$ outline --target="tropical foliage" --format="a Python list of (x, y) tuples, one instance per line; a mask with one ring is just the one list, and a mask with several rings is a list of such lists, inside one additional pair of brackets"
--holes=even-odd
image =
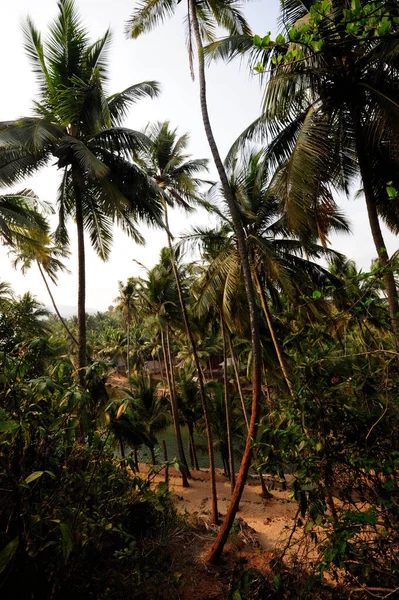
[[(297, 509), (286, 545), (267, 565), (267, 572), (244, 570), (239, 559), (229, 577), (225, 598), (396, 598), (399, 567), (399, 488), (398, 255), (386, 253), (382, 224), (398, 234), (398, 7), (394, 2), (288, 0), (281, 3), (282, 34), (254, 36), (235, 2), (187, 3), (188, 47), (193, 72), (196, 40), (202, 118), (220, 182), (204, 179), (209, 163), (188, 153), (189, 134), (181, 134), (167, 121), (148, 124), (141, 132), (122, 126), (133, 102), (160, 93), (157, 82), (142, 82), (110, 97), (107, 92), (109, 31), (93, 44), (72, 0), (59, 0), (57, 16), (44, 40), (29, 18), (24, 23), (24, 44), (40, 88), (30, 117), (0, 123), (0, 185), (12, 187), (54, 160), (62, 178), (54, 208), (41, 202), (29, 188), (0, 195), (0, 237), (16, 267), (25, 272), (37, 264), (56, 312), (52, 315), (30, 291), (16, 296), (10, 284), (0, 281), (0, 590), (8, 598), (153, 598), (190, 597), (183, 575), (172, 566), (190, 549), (189, 577), (194, 580), (202, 560), (216, 564), (231, 532), (234, 540), (241, 523), (235, 519), (249, 477), (260, 480), (265, 519), (275, 490)], [(216, 143), (207, 106), (205, 58), (230, 60), (244, 55), (265, 87), (261, 114), (236, 140), (223, 163)], [(114, 223), (142, 244), (138, 221), (162, 227), (166, 240), (156, 265), (132, 264), (109, 311), (85, 314), (85, 234), (101, 258), (109, 258)], [(330, 244), (331, 233), (350, 234), (350, 226), (335, 193), (353, 194), (353, 184), (361, 188), (355, 202), (364, 197), (376, 256), (366, 272)], [(70, 250), (67, 220), (76, 221), (79, 295), (76, 317), (65, 319), (56, 305), (51, 288), (64, 275)], [(209, 479), (209, 515), (196, 513), (194, 523), (174, 510), (169, 490), (172, 467), (182, 476), (177, 485), (196, 488), (193, 478)], [(179, 2), (145, 1), (135, 7), (126, 30), (134, 38), (159, 25), (176, 10)], [(174, 206), (189, 212), (205, 207), (212, 222), (174, 233)], [(231, 490), (221, 525), (216, 477), (228, 480)], [(57, 230), (51, 231), (50, 212), (58, 214)], [(216, 39), (220, 27), (229, 37)]]

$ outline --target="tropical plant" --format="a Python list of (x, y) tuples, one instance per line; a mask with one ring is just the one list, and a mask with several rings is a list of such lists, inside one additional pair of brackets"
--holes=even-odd
[(85, 249), (84, 232), (88, 231), (93, 247), (104, 261), (109, 255), (112, 239), (112, 223), (116, 222), (138, 242), (144, 241), (136, 226), (137, 219), (160, 224), (161, 204), (153, 193), (151, 182), (130, 159), (131, 151), (147, 142), (141, 133), (122, 127), (123, 120), (131, 104), (143, 97), (155, 97), (160, 89), (155, 82), (143, 82), (111, 96), (106, 96), (104, 89), (107, 78), (106, 56), (111, 37), (109, 29), (97, 42), (90, 42), (87, 30), (83, 27), (73, 0), (60, 0), (58, 4), (58, 16), (51, 26), (45, 44), (30, 18), (24, 23), (25, 50), (32, 63), (39, 85), (39, 98), (35, 101), (33, 115), (13, 122), (0, 123), (0, 183), (10, 185), (34, 173), (53, 159), (63, 174), (57, 197), (59, 220), (56, 239), (65, 245), (69, 241), (65, 222), (70, 215), (76, 219), (78, 244), (79, 282), (78, 307), (79, 331), (79, 348), (78, 365), (80, 382), (83, 383), (86, 364), (85, 278)]
[[(195, 0), (189, 0), (187, 18), (189, 26), (188, 34), (190, 63), (192, 54), (192, 41), (194, 37), (197, 48), (201, 110), (205, 132), (222, 187), (236, 235), (250, 317), (253, 363), (253, 399), (250, 426), (248, 433), (246, 448), (243, 456), (235, 490), (218, 537), (207, 559), (211, 564), (219, 559), (237, 511), (250, 465), (252, 440), (256, 437), (257, 421), (261, 392), (261, 352), (255, 292), (251, 275), (245, 236), (239, 211), (237, 207), (211, 126), (207, 102), (205, 68), (205, 60), (203, 50), (203, 40), (212, 41), (215, 26), (225, 27), (231, 34), (249, 34), (250, 30), (244, 18), (233, 2), (219, 1), (211, 4), (207, 3), (200, 7)], [(162, 0), (154, 3), (147, 0), (133, 14), (127, 27), (133, 38), (151, 29), (163, 20), (166, 15), (173, 14), (178, 2), (171, 4)]]
[(212, 49), (217, 55), (230, 58), (245, 50), (251, 50), (251, 59), (259, 57), (259, 73), (268, 73), (262, 115), (240, 135), (238, 146), (250, 138), (261, 142), (270, 141), (266, 155), (273, 165), (280, 167), (275, 183), (276, 192), (289, 210), (293, 224), (299, 229), (308, 226), (308, 218), (315, 196), (320, 196), (328, 208), (332, 189), (349, 193), (351, 182), (360, 174), (371, 232), (379, 261), (384, 270), (384, 278), (393, 329), (397, 337), (399, 332), (397, 290), (380, 223), (381, 219), (396, 234), (399, 230), (397, 203), (390, 200), (397, 197), (397, 117), (398, 113), (397, 58), (398, 9), (394, 3), (364, 1), (350, 4), (345, 0), (324, 3), (294, 0), (282, 3), (282, 20), (286, 33), (273, 40), (268, 35), (249, 44), (249, 38), (230, 38)]

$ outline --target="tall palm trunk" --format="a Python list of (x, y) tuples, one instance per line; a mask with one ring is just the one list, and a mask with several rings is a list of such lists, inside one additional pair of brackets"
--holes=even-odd
[(372, 183), (372, 170), (367, 153), (367, 144), (364, 138), (360, 118), (355, 112), (353, 116), (355, 126), (356, 144), (356, 148), (361, 177), (363, 182), (363, 187), (370, 227), (373, 239), (380, 265), (385, 271), (383, 276), (385, 284), (391, 318), (392, 328), (396, 338), (396, 343), (398, 343), (399, 331), (399, 322), (398, 318), (399, 312), (398, 295), (393, 273), (390, 267), (388, 254), (380, 226), (376, 205), (376, 200)]
[(130, 315), (128, 313), (127, 328), (127, 354), (126, 358), (127, 374), (130, 390), (132, 391), (131, 377), (130, 368), (130, 318), (129, 320)]
[(167, 209), (166, 204), (164, 204), (165, 222), (167, 233), (169, 247), (171, 255), (172, 266), (177, 287), (178, 295), (187, 336), (191, 346), (195, 366), (197, 374), (201, 400), (204, 417), (207, 440), (209, 463), (212, 506), (211, 511), (212, 524), (218, 524), (217, 492), (215, 470), (213, 445), (208, 406), (205, 391), (204, 380), (196, 345), (191, 329), (178, 271), (176, 264), (174, 253), (171, 242)]
[(76, 217), (77, 235), (78, 249), (78, 337), (79, 341), (78, 352), (78, 378), (80, 385), (84, 386), (85, 382), (85, 370), (87, 362), (86, 337), (86, 316), (85, 312), (86, 294), (85, 256), (84, 229), (84, 223), (83, 219), (81, 191), (76, 179), (77, 174), (74, 173), (75, 177), (74, 186)]
[(275, 350), (278, 358), (279, 364), (292, 399), (295, 399), (294, 390), (292, 384), (288, 375), (288, 373), (280, 346), (276, 336), (272, 320), (265, 293), (258, 274), (259, 273), (255, 272), (255, 276), (258, 290), (261, 301), (262, 306), (267, 323), (272, 339)]
[(190, 422), (188, 422), (189, 440), (191, 450), (192, 458), (192, 468), (196, 470), (200, 470), (195, 445), (193, 424)]
[(59, 311), (52, 293), (47, 281), (43, 270), (39, 262), (40, 261), (36, 261), (39, 271), (44, 282), (46, 288), (49, 295), (55, 311), (68, 336), (74, 344), (78, 347), (79, 345), (77, 340), (68, 327), (65, 321), (61, 315)]
[(211, 549), (206, 558), (207, 562), (212, 564), (219, 560), (236, 515), (250, 466), (252, 446), (252, 440), (256, 438), (257, 424), (261, 391), (261, 348), (257, 315), (256, 298), (251, 276), (251, 272), (243, 227), (239, 211), (233, 194), (213, 135), (208, 112), (206, 92), (205, 66), (202, 41), (197, 12), (197, 5), (195, 0), (189, 0), (189, 9), (198, 51), (200, 98), (201, 109), (204, 127), (207, 138), (219, 176), (236, 234), (249, 310), (253, 361), (253, 375), (252, 380), (253, 390), (250, 426), (234, 492), (231, 497), (227, 512), (217, 537)]
[(233, 493), (235, 484), (235, 472), (234, 455), (231, 426), (231, 410), (228, 385), (227, 353), (227, 349), (226, 328), (222, 311), (220, 311), (220, 319), (223, 344), (223, 352), (224, 368), (223, 370), (225, 408), (226, 414), (226, 418), (227, 440), (228, 444), (229, 466), (231, 489)]
[(230, 332), (228, 335), (229, 348), (233, 366), (238, 391), (241, 403), (243, 414), (245, 421), (247, 429), (249, 429), (249, 422), (247, 412), (246, 410), (244, 397), (238, 369), (237, 362), (235, 355), (231, 337)]
[[(247, 431), (249, 428), (249, 422), (247, 412), (246, 410), (244, 397), (241, 383), (238, 369), (237, 362), (234, 351), (232, 340), (230, 333), (228, 336), (229, 348), (235, 375), (236, 383), (240, 398), (242, 409), (246, 425)], [(258, 473), (262, 492), (262, 498), (273, 498), (272, 494), (269, 492), (267, 488), (261, 472)], [(255, 455), (255, 462), (258, 462), (258, 450), (256, 450)]]
[(166, 344), (165, 341), (165, 337), (161, 329), (162, 341), (162, 345), (164, 354), (167, 378), (170, 396), (172, 416), (177, 443), (179, 458), (183, 469), (181, 470), (183, 487), (189, 487), (187, 476), (190, 475), (184, 451), (180, 426), (178, 419), (178, 410), (176, 398), (173, 374), (173, 365), (171, 360), (170, 343), (168, 329), (166, 331)]

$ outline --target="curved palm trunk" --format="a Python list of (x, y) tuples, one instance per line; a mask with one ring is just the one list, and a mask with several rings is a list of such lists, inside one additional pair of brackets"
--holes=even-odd
[[(166, 370), (171, 402), (172, 417), (176, 435), (179, 457), (182, 467), (182, 483), (183, 487), (189, 487), (188, 479), (187, 478), (190, 474), (184, 451), (179, 421), (178, 420), (178, 412), (173, 375), (173, 367), (171, 359), (170, 344), (168, 329), (166, 330), (166, 345), (163, 332), (161, 329), (162, 339), (162, 344), (166, 365)], [(169, 362), (169, 368), (167, 367)]]
[(213, 134), (208, 113), (206, 91), (205, 66), (202, 41), (197, 13), (195, 0), (189, 0), (189, 9), (193, 26), (198, 52), (199, 80), (201, 109), (204, 127), (207, 138), (219, 176), (232, 220), (236, 234), (249, 310), (253, 361), (253, 372), (252, 383), (253, 387), (251, 420), (245, 447), (237, 479), (236, 486), (231, 498), (224, 520), (217, 537), (205, 560), (209, 563), (215, 563), (219, 560), (237, 512), (250, 466), (252, 447), (252, 440), (256, 438), (258, 414), (259, 410), (261, 390), (261, 348), (257, 315), (256, 299), (253, 285), (244, 232), (239, 211), (236, 204)]
[(201, 400), (204, 417), (207, 440), (210, 474), (211, 496), (212, 501), (211, 518), (213, 524), (218, 524), (217, 492), (215, 470), (213, 445), (209, 414), (205, 390), (203, 374), (199, 359), (196, 344), (190, 326), (187, 312), (175, 259), (170, 237), (167, 209), (166, 204), (164, 204), (165, 219), (165, 223), (167, 230), (168, 244), (171, 254), (172, 266), (176, 283), (181, 309), (186, 331), (191, 347), (195, 366), (197, 374)]
[(383, 276), (387, 293), (388, 303), (392, 324), (393, 331), (396, 337), (396, 343), (398, 343), (399, 331), (399, 323), (398, 319), (399, 311), (399, 306), (397, 298), (398, 294), (393, 273), (389, 268), (389, 257), (380, 226), (376, 205), (376, 200), (373, 188), (371, 174), (372, 170), (368, 158), (366, 141), (364, 140), (361, 123), (357, 115), (355, 113), (353, 117), (354, 121), (356, 138), (356, 149), (363, 186), (364, 193), (371, 232), (379, 261), (385, 272)]
[(85, 370), (87, 362), (86, 337), (86, 316), (85, 312), (86, 292), (85, 259), (84, 227), (81, 192), (79, 186), (75, 180), (74, 184), (75, 202), (77, 232), (78, 252), (78, 337), (79, 341), (78, 352), (78, 380), (81, 386), (85, 386)]
[[(232, 340), (230, 334), (228, 334), (229, 347), (233, 365), (237, 387), (239, 394), (243, 413), (246, 424), (247, 430), (249, 430), (249, 422), (247, 412), (246, 410), (244, 397), (238, 369), (237, 362), (234, 351)], [(272, 494), (269, 492), (267, 488), (261, 472), (258, 472), (262, 493), (262, 498), (273, 498)], [(255, 462), (258, 463), (258, 450), (255, 453)]]
[(235, 483), (235, 471), (231, 424), (231, 411), (228, 386), (227, 357), (227, 345), (225, 325), (222, 311), (220, 311), (221, 333), (222, 331), (223, 347), (224, 371), (223, 375), (224, 383), (224, 393), (226, 417), (226, 424), (228, 448), (229, 468), (231, 488), (232, 492), (234, 491)]
[(71, 340), (77, 347), (79, 346), (78, 342), (68, 327), (65, 321), (61, 315), (59, 311), (52, 293), (44, 273), (39, 262), (40, 261), (36, 261), (39, 271), (43, 280), (52, 303), (57, 316), (64, 328), (68, 336)]
[(233, 368), (234, 370), (237, 387), (239, 394), (240, 399), (244, 418), (246, 423), (247, 431), (249, 428), (249, 422), (247, 412), (246, 410), (244, 397), (242, 388), (236, 359), (232, 342), (231, 336), (232, 335), (228, 334), (228, 338), (230, 354), (232, 359)]
[(294, 390), (291, 381), (290, 381), (280, 345), (277, 339), (274, 328), (270, 312), (267, 302), (266, 296), (257, 272), (256, 271), (255, 276), (258, 290), (261, 301), (262, 306), (275, 349), (278, 358), (279, 364), (292, 399), (296, 398), (295, 397)]

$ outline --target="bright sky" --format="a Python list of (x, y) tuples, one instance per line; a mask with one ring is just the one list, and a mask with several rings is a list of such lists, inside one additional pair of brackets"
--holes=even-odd
[[(94, 40), (110, 26), (113, 33), (113, 43), (109, 57), (110, 73), (109, 93), (121, 91), (130, 85), (147, 80), (158, 80), (162, 85), (163, 93), (159, 99), (141, 101), (133, 107), (125, 125), (135, 129), (142, 129), (149, 121), (168, 120), (182, 132), (191, 132), (190, 152), (197, 158), (211, 157), (202, 126), (198, 95), (198, 84), (190, 79), (183, 21), (186, 9), (186, 3), (179, 4), (176, 16), (157, 29), (137, 40), (126, 40), (124, 33), (124, 26), (135, 0), (78, 0), (79, 10)], [(36, 92), (36, 84), (22, 45), (21, 22), (29, 13), (38, 28), (44, 33), (47, 25), (57, 13), (57, 0), (15, 0), (8, 2), (3, 1), (0, 5), (2, 73), (2, 93), (0, 97), (0, 120), (9, 120), (30, 114), (31, 104)], [(236, 62), (230, 65), (221, 63), (213, 64), (208, 70), (209, 108), (215, 136), (223, 156), (241, 131), (258, 116), (262, 94), (256, 76), (251, 76), (246, 67)], [(157, 230), (147, 230), (142, 227), (147, 243), (145, 247), (137, 246), (119, 231), (115, 232), (113, 252), (109, 261), (104, 264), (87, 245), (87, 307), (104, 311), (117, 294), (119, 280), (141, 273), (133, 258), (150, 267), (156, 262), (161, 248), (166, 242), (164, 232)], [(367, 269), (375, 253), (364, 203), (361, 199), (348, 201), (344, 198), (341, 204), (349, 216), (355, 236), (330, 237), (333, 247), (355, 259), (359, 267)], [(44, 286), (34, 267), (25, 277), (11, 267), (6, 248), (0, 248), (0, 276), (2, 281), (8, 281), (19, 295), (29, 290), (45, 303), (50, 304)], [(278, 0), (264, 0), (245, 5), (244, 11), (254, 31), (261, 34), (276, 28)], [(75, 225), (70, 221), (72, 256), (68, 263), (71, 275), (62, 275), (54, 294), (59, 305), (77, 305), (77, 270)], [(25, 187), (31, 187), (42, 200), (54, 202), (58, 178), (56, 167), (51, 167), (25, 183)], [(202, 213), (189, 219), (181, 212), (174, 212), (170, 217), (172, 231), (177, 235), (188, 228), (190, 222), (207, 224), (208, 216)], [(398, 248), (397, 240), (391, 235), (386, 234), (387, 249), (392, 252)], [(215, 171), (211, 170), (211, 178), (216, 179)]]

